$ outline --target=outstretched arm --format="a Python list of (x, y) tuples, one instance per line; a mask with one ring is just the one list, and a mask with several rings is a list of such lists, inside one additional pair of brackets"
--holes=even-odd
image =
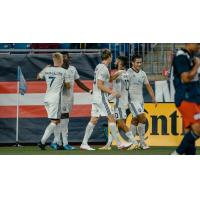
[(76, 79), (75, 81), (78, 86), (78, 87), (87, 92), (92, 93), (92, 89), (91, 91), (80, 79)]

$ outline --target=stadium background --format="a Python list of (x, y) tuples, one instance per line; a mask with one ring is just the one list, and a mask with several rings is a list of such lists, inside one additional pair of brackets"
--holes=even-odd
[[(71, 44), (65, 43), (59, 44), (55, 43), (49, 44), (8, 43), (0, 44), (0, 123), (0, 144), (10, 144), (15, 143), (17, 90), (17, 82), (16, 77), (17, 71), (17, 67), (20, 66), (27, 82), (28, 89), (26, 94), (20, 97), (19, 130), (19, 143), (37, 143), (41, 137), (45, 128), (48, 123), (45, 110), (42, 104), (46, 86), (44, 81), (36, 81), (35, 77), (40, 70), (46, 65), (51, 63), (51, 53), (56, 51), (65, 52), (69, 52), (72, 57), (71, 62), (77, 69), (84, 83), (92, 89), (93, 72), (95, 67), (100, 61), (100, 53), (102, 48), (108, 48), (112, 50), (113, 54), (113, 60), (119, 55), (125, 55), (130, 59), (134, 53), (141, 54), (144, 61), (143, 70), (147, 73), (154, 90), (156, 90), (156, 82), (167, 83), (170, 89), (169, 78), (169, 73), (173, 56), (177, 49), (181, 47), (183, 44), (134, 43), (130, 44), (125, 43), (121, 44), (117, 43), (91, 44)], [(173, 141), (172, 145), (176, 145), (179, 140), (182, 133), (182, 126), (181, 117), (176, 113), (173, 118), (172, 114), (176, 111), (173, 104), (164, 104), (160, 103), (157, 110), (151, 107), (151, 103), (146, 107), (150, 106), (146, 111), (151, 119), (154, 123), (148, 133), (148, 138), (151, 138), (150, 145), (157, 146), (157, 140), (161, 141), (160, 145), (167, 146)], [(75, 104), (71, 115), (69, 127), (69, 142), (81, 143), (86, 125), (90, 117), (90, 95), (84, 92), (75, 85)], [(105, 142), (106, 138), (104, 131), (105, 126), (107, 123), (105, 119), (101, 119), (98, 124), (91, 138), (90, 142), (99, 143)], [(173, 102), (172, 98), (162, 98), (163, 93), (162, 88), (157, 87), (157, 95), (161, 94), (160, 102)], [(144, 87), (144, 96), (145, 102), (151, 102), (149, 97)], [(162, 113), (168, 108), (169, 114)], [(171, 123), (178, 117), (177, 123)], [(111, 68), (115, 67), (112, 62)], [(157, 136), (165, 136), (159, 138)], [(156, 128), (157, 124), (160, 126)]]

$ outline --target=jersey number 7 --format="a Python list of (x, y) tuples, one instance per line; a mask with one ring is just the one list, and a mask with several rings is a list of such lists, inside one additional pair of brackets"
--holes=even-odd
[(55, 77), (49, 77), (50, 80), (51, 78), (50, 88), (55, 79)]

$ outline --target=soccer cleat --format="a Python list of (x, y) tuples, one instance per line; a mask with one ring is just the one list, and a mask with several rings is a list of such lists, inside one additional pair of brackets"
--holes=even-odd
[(66, 145), (64, 145), (63, 148), (65, 150), (76, 150), (76, 148), (68, 144)]
[(144, 150), (150, 149), (150, 148), (145, 142), (140, 144), (140, 148)]
[(180, 155), (179, 152), (178, 154), (176, 150), (169, 155)]
[(98, 149), (101, 150), (111, 150), (111, 147), (107, 145), (104, 146)]
[(128, 143), (120, 144), (118, 147), (119, 151), (120, 149), (124, 149), (129, 147), (133, 144), (130, 142), (126, 142)]
[(85, 150), (92, 151), (96, 150), (95, 149), (91, 147), (87, 144), (81, 144), (80, 149)]
[(38, 147), (42, 150), (46, 150), (45, 147), (47, 145), (40, 143), (42, 142), (38, 143)]
[(133, 144), (126, 150), (136, 150), (140, 149), (140, 148), (139, 144)]
[(55, 143), (51, 143), (50, 147), (55, 150), (59, 149), (58, 148), (58, 145)]

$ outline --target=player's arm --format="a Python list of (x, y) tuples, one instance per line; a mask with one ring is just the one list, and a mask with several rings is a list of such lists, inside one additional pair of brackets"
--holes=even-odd
[(65, 85), (66, 89), (70, 89), (71, 85), (70, 87), (70, 82), (65, 82)]
[(92, 90), (89, 89), (80, 79), (76, 79), (75, 81), (78, 86), (78, 87), (87, 92), (91, 94), (92, 94)]
[(196, 57), (194, 59), (194, 66), (191, 71), (181, 73), (181, 79), (183, 83), (187, 83), (191, 81), (196, 75), (198, 72), (198, 71), (200, 64), (200, 59)]
[(125, 70), (120, 70), (118, 71), (112, 75), (110, 77), (110, 81), (116, 80), (124, 71)]
[(97, 87), (102, 91), (106, 93), (110, 94), (114, 97), (117, 96), (115, 97), (119, 97), (121, 96), (117, 93), (113, 91), (109, 88), (104, 85), (104, 81), (103, 80), (99, 80), (98, 78), (97, 83)]
[(42, 71), (38, 73), (36, 79), (39, 80), (43, 80), (44, 78), (46, 68), (50, 65), (47, 65)]
[(153, 90), (150, 84), (151, 83), (144, 84), (146, 85), (146, 88), (148, 92), (152, 99), (152, 102), (155, 103), (156, 103), (155, 95)]

